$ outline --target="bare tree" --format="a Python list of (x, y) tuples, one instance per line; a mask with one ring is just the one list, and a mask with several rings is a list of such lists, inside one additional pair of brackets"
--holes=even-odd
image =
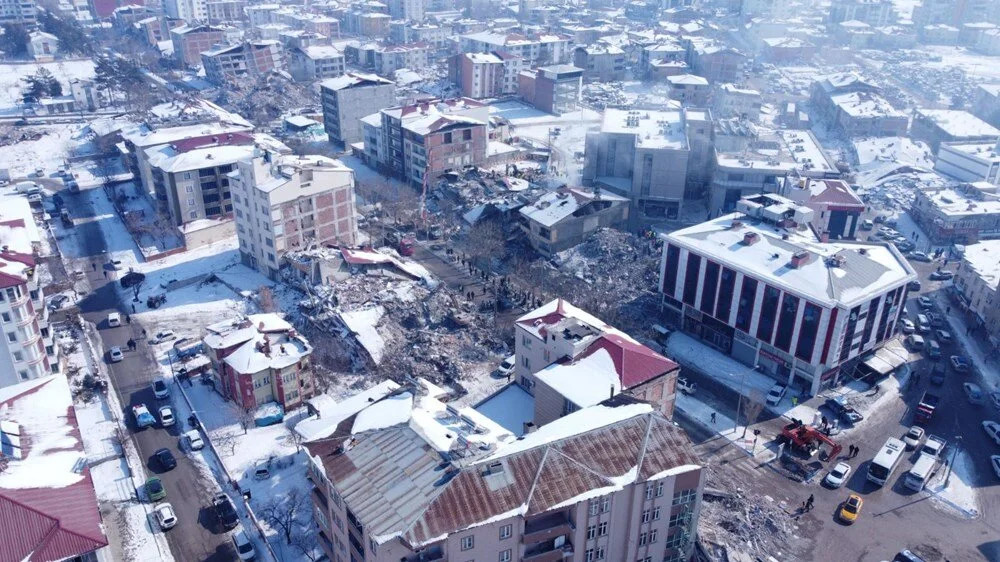
[(764, 408), (764, 399), (763, 394), (757, 389), (751, 391), (745, 400), (743, 409), (746, 420), (742, 437), (745, 438), (748, 426), (756, 423)]
[(234, 456), (239, 443), (239, 440), (236, 434), (231, 432), (212, 437), (212, 441), (215, 447), (230, 457)]
[(257, 301), (261, 311), (267, 313), (272, 313), (278, 310), (276, 299), (273, 290), (268, 286), (264, 285), (259, 288), (258, 291)]
[(142, 278), (132, 286), (133, 296), (133, 302), (140, 302), (139, 295), (145, 284), (145, 278)]
[(484, 220), (475, 224), (470, 230), (466, 242), (466, 251), (479, 261), (480, 268), (488, 271), (490, 267), (490, 261), (493, 257), (497, 257), (504, 251), (506, 244), (506, 239), (503, 228), (496, 220)]
[(263, 504), (259, 512), (264, 519), (272, 526), (280, 530), (288, 545), (292, 545), (297, 523), (297, 516), (301, 510), (307, 508), (306, 496), (302, 494), (298, 488), (292, 488), (288, 493), (272, 498)]
[(291, 545), (296, 549), (311, 562), (318, 562), (324, 555), (319, 546), (316, 533), (314, 529), (310, 529), (297, 532), (293, 535)]
[(246, 435), (249, 428), (254, 426), (255, 421), (254, 410), (249, 408), (245, 408), (240, 411), (239, 418), (239, 422), (243, 430), (243, 434)]

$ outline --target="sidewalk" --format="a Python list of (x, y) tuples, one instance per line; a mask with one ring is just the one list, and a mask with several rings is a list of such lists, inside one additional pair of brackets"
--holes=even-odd
[[(686, 417), (706, 430), (716, 434), (729, 441), (748, 456), (759, 460), (763, 463), (770, 462), (776, 458), (775, 451), (769, 448), (768, 443), (773, 440), (773, 436), (763, 430), (759, 436), (755, 436), (753, 432), (755, 425), (747, 426), (744, 438), (744, 426), (738, 425), (729, 417), (690, 395), (678, 393), (676, 401), (676, 408)], [(756, 428), (760, 429), (763, 424), (756, 424)], [(716, 414), (713, 422), (712, 414)]]

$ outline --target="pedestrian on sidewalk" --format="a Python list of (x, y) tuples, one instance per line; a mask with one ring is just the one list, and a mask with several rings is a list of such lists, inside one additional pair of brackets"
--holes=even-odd
[(716, 423), (716, 413), (714, 412), (712, 412), (710, 417), (712, 425)]
[(136, 308), (134, 303), (131, 304), (132, 311), (133, 315), (136, 311)]
[(807, 511), (811, 511), (814, 501), (814, 497), (811, 493), (806, 502), (806, 509)]
[(108, 272), (105, 270), (103, 273), (105, 278), (107, 279), (108, 277)]
[(92, 262), (92, 267), (95, 272), (97, 268), (96, 263)]

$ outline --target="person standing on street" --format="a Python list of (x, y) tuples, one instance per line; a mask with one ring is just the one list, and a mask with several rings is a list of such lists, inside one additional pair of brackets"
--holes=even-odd
[(714, 412), (712, 412), (710, 417), (712, 425), (716, 423), (716, 413)]

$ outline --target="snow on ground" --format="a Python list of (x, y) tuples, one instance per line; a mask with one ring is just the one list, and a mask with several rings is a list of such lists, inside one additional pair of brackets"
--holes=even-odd
[[(692, 367), (729, 387), (735, 391), (746, 395), (755, 390), (765, 395), (776, 382), (776, 380), (745, 365), (699, 342), (683, 332), (675, 332), (670, 335), (666, 349), (666, 355), (683, 365)], [(791, 407), (790, 398), (787, 394), (782, 404), (788, 403), (787, 407)]]
[[(1000, 389), (1000, 362), (995, 358), (987, 361), (987, 357), (993, 356), (993, 352), (987, 348), (988, 340), (977, 335), (968, 333), (969, 326), (963, 316), (959, 313), (943, 315), (949, 326), (949, 330), (953, 336), (960, 344), (960, 348), (965, 350), (966, 355), (970, 360), (981, 377), (981, 382), (986, 392)], [(946, 299), (938, 298), (940, 291), (929, 295), (937, 302), (939, 308), (950, 306)]]
[[(975, 489), (971, 483), (976, 479), (972, 460), (967, 452), (963, 451), (956, 456), (949, 475), (949, 470), (947, 466), (942, 466), (936, 478), (926, 489), (932, 494), (933, 498), (942, 502), (948, 506), (963, 513), (970, 518), (979, 516), (979, 508)], [(950, 458), (945, 460), (950, 463)]]
[[(153, 221), (156, 215), (152, 201), (148, 195), (142, 192), (141, 188), (136, 182), (128, 181), (114, 186), (115, 193), (117, 193), (120, 204), (125, 213), (134, 213), (139, 215), (141, 221), (148, 223)], [(181, 236), (172, 231), (164, 236), (159, 236), (146, 231), (142, 231), (134, 234), (138, 239), (145, 255), (151, 255), (171, 250), (183, 246), (184, 242)], [(117, 167), (123, 166), (120, 160), (116, 160)]]
[(915, 49), (927, 53), (932, 57), (940, 57), (940, 60), (929, 60), (921, 61), (923, 65), (929, 68), (948, 70), (955, 68), (960, 69), (971, 77), (976, 77), (988, 82), (1000, 81), (1000, 67), (997, 63), (997, 57), (977, 53), (966, 48), (957, 46), (935, 45), (926, 45)]
[(50, 125), (20, 128), (16, 131), (28, 134), (38, 133), (42, 135), (38, 139), (21, 141), (14, 144), (2, 147), (2, 167), (8, 168), (12, 178), (26, 177), (33, 174), (36, 168), (42, 167), (47, 177), (54, 173), (58, 167), (64, 164), (69, 153), (77, 144), (73, 137), (83, 125), (77, 124), (67, 124), (65, 125)]
[(933, 168), (934, 160), (931, 150), (925, 143), (902, 137), (877, 137), (857, 140), (853, 142), (854, 149), (860, 170), (868, 170), (882, 165), (888, 161), (899, 167), (905, 165), (929, 169)]
[(9, 113), (22, 99), (22, 93), (25, 85), (23, 79), (28, 76), (35, 74), (39, 68), (46, 68), (59, 80), (63, 87), (64, 94), (69, 94), (69, 80), (74, 79), (92, 79), (94, 75), (94, 64), (92, 60), (83, 60), (20, 64), (0, 64), (0, 113)]
[(479, 412), (513, 433), (518, 437), (522, 436), (524, 432), (524, 423), (534, 420), (534, 398), (518, 384), (510, 384), (506, 388), (480, 403), (474, 408)]
[[(682, 414), (707, 430), (715, 433), (731, 442), (750, 456), (771, 458), (775, 455), (760, 441), (754, 444), (755, 437), (750, 430), (744, 435), (744, 426), (738, 424), (731, 418), (702, 402), (693, 396), (679, 392), (674, 405)], [(712, 413), (716, 415), (713, 423)]]

